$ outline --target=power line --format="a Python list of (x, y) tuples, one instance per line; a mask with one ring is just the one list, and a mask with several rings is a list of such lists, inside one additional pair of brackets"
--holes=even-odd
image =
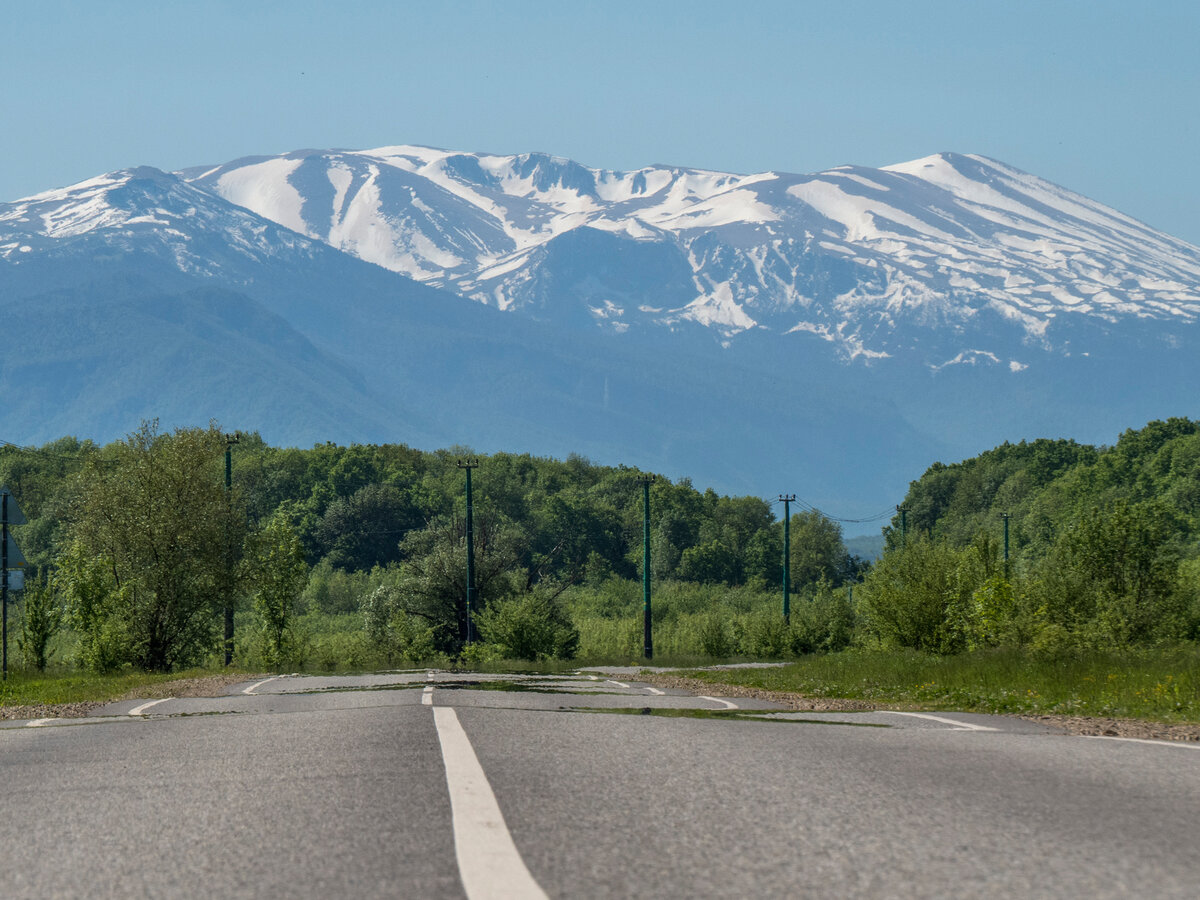
[[(800, 498), (794, 498), (792, 501), (808, 512), (814, 512), (831, 521), (848, 524), (869, 524), (893, 517), (893, 511), (889, 509), (868, 517), (860, 518), (852, 518), (835, 516), (827, 513), (814, 505)], [(781, 501), (771, 498), (763, 498), (772, 503)]]

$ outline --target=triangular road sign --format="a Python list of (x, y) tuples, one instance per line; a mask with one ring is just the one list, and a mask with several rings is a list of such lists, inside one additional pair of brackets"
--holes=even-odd
[(6, 487), (0, 486), (0, 495), (7, 495), (7, 524), (11, 526), (27, 524), (27, 520), (17, 503), (16, 499)]
[(24, 567), (27, 561), (18, 547), (10, 533), (7, 540), (7, 559), (8, 569)]

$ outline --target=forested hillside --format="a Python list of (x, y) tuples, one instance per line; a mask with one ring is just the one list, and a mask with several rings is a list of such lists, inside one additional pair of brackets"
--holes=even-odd
[[(860, 624), (885, 642), (945, 652), (996, 645), (1117, 647), (1195, 638), (1200, 617), (1200, 423), (1180, 417), (1125, 431), (1114, 446), (1098, 448), (1063, 440), (1007, 444), (955, 465), (936, 464), (911, 486), (902, 508), (887, 530), (887, 551), (866, 581)], [(1003, 538), (1007, 516), (1008, 560)]]

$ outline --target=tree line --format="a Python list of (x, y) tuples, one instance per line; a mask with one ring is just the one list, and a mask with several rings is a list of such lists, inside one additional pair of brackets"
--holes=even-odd
[[(561, 460), (503, 453), (479, 456), (462, 447), (426, 453), (400, 444), (274, 448), (254, 434), (242, 435), (232, 451), (232, 489), (224, 484), (225, 437), (216, 426), (161, 432), (149, 422), (125, 439), (102, 446), (68, 437), (35, 449), (0, 447), (0, 480), (15, 493), (30, 521), (15, 533), (32, 566), (22, 608), (21, 649), (33, 666), (45, 666), (51, 637), (67, 628), (72, 661), (98, 671), (130, 666), (162, 671), (212, 659), (222, 649), (221, 608), (232, 603), (237, 611), (239, 660), (284, 666), (318, 651), (326, 665), (364, 666), (404, 659), (636, 656), (641, 644), (642, 470), (571, 457)], [(936, 463), (911, 484), (896, 518), (884, 529), (887, 550), (871, 567), (847, 553), (838, 524), (813, 510), (798, 512), (790, 521), (792, 617), (784, 623), (780, 607), (783, 528), (770, 501), (698, 490), (686, 479), (654, 478), (650, 491), (655, 641), (659, 654), (776, 657), (857, 647), (951, 653), (1009, 646), (1045, 652), (1149, 646), (1200, 638), (1200, 423), (1176, 417), (1124, 432), (1113, 446), (1094, 447), (1063, 439), (1008, 443), (957, 464)], [(466, 647), (465, 497), (461, 459), (478, 456), (474, 508), (478, 643)], [(312, 627), (295, 627), (300, 612)]]
[[(1116, 649), (1200, 639), (1200, 423), (1184, 418), (1172, 418), (1125, 431), (1111, 447), (1094, 447), (1067, 440), (1039, 440), (1001, 446), (955, 465), (934, 464), (910, 487), (900, 513), (885, 530), (887, 551), (868, 575), (860, 593), (859, 629), (885, 644), (945, 653), (995, 646), (1018, 646), (1050, 651), (1074, 648)], [(1008, 558), (1003, 534), (1008, 523)]]
[[(291, 619), (302, 591), (325, 613), (362, 613), (368, 635), (396, 652), (460, 654), (465, 645), (465, 506), (460, 458), (475, 455), (475, 558), (481, 634), (515, 656), (572, 655), (579, 635), (560, 598), (571, 587), (642, 578), (641, 470), (599, 465), (577, 455), (561, 460), (503, 453), (479, 456), (462, 447), (428, 453), (399, 444), (274, 448), (255, 434), (241, 434), (232, 450), (232, 490), (226, 490), (222, 473), (227, 440), (216, 425), (162, 432), (152, 422), (123, 439), (103, 446), (69, 437), (35, 448), (0, 447), (0, 478), (19, 498), (30, 522), (16, 531), (32, 569), (24, 614), (32, 657), (41, 666), (49, 638), (64, 623), (78, 636), (77, 662), (100, 671), (128, 665), (166, 671), (201, 661), (221, 645), (218, 609), (231, 602), (252, 613), (260, 660), (287, 659)], [(770, 502), (757, 497), (731, 497), (659, 476), (651, 484), (652, 577), (657, 581), (769, 591), (780, 585), (783, 533)], [(813, 511), (798, 513), (791, 523), (792, 590), (800, 596), (856, 578), (864, 564), (846, 552), (838, 524)], [(348, 595), (323, 590), (332, 581), (356, 578), (361, 589)]]

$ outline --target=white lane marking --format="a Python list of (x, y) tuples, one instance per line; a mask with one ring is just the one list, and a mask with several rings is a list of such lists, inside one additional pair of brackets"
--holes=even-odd
[(129, 716), (141, 716), (145, 715), (145, 711), (151, 707), (164, 702), (173, 698), (168, 697), (150, 701), (142, 704), (130, 710), (127, 714)]
[(658, 695), (660, 696), (665, 694), (665, 692), (653, 687), (647, 686), (646, 689), (649, 692), (654, 695)]
[(1200, 750), (1200, 743), (1194, 742), (1171, 741), (1150, 739), (1142, 739), (1103, 735), (1082, 735), (1087, 738), (1115, 741), (1133, 742), (1156, 745), (1181, 747), (1187, 749)]
[(54, 718), (42, 718), (27, 722), (25, 727), (41, 727), (59, 721)]
[(624, 683), (613, 680), (609, 680), (608, 683), (615, 685), (622, 688), (629, 688), (629, 684)]
[(433, 681), (435, 677), (435, 673), (433, 671), (429, 671), (427, 674), (427, 680), (429, 681)]
[(598, 681), (600, 680), (599, 676), (592, 675), (588, 675), (587, 678), (590, 680), (594, 681)]
[(709, 701), (718, 704), (727, 709), (739, 709), (735, 703), (715, 697), (701, 695), (698, 699)]
[(923, 713), (885, 710), (878, 710), (882, 713), (914, 717), (933, 721), (952, 726), (960, 730), (987, 732), (997, 731), (997, 728), (965, 722)]
[(427, 686), (423, 689), (422, 700), (422, 704), (425, 705), (431, 706), (433, 702), (433, 686)]
[(282, 676), (277, 675), (254, 684), (243, 690), (242, 693), (246, 695), (252, 695), (256, 689)]
[(548, 898), (531, 875), (513, 841), (487, 778), (453, 708), (440, 706), (433, 709), (435, 723), (440, 741), (451, 803), (456, 855), (464, 890), (469, 900), (487, 900), (496, 898)]

